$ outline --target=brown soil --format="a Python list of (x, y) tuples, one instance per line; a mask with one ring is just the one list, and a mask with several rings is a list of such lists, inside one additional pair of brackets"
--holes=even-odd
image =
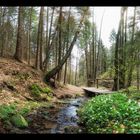
[(55, 96), (59, 99), (66, 98), (73, 98), (77, 96), (83, 96), (84, 93), (82, 88), (81, 87), (77, 87), (72, 85), (68, 85), (62, 88), (54, 89)]

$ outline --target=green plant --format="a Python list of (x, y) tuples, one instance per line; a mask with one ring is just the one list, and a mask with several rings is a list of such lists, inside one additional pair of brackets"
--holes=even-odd
[(42, 89), (36, 84), (32, 84), (29, 88), (30, 89), (33, 96), (35, 96), (39, 97), (41, 93)]
[(48, 88), (50, 87), (44, 87), (46, 88), (42, 88), (42, 92), (45, 93), (49, 96), (53, 96), (53, 94), (51, 93), (53, 93), (52, 89)]
[(25, 107), (23, 108), (19, 111), (19, 115), (20, 114), (24, 116), (28, 114), (31, 110), (29, 107)]
[(79, 109), (78, 113), (80, 118), (80, 123), (82, 123), (85, 125), (87, 132), (92, 133), (140, 133), (140, 122), (139, 124), (140, 116), (140, 108), (137, 102), (134, 100), (128, 98), (127, 95), (120, 93), (115, 93), (111, 95), (103, 95), (97, 96), (88, 101), (83, 107)]
[(42, 92), (47, 93), (52, 93), (52, 90), (48, 87), (44, 87), (46, 88), (42, 88)]
[(50, 96), (52, 96), (52, 90), (48, 87), (42, 88), (38, 85), (36, 84), (34, 84), (30, 86), (31, 93), (36, 96), (40, 96), (41, 93), (45, 93), (49, 95)]
[(9, 117), (12, 115), (10, 114), (14, 114), (16, 110), (16, 105), (14, 104), (10, 104), (12, 105), (1, 105), (0, 108), (0, 118), (4, 120), (9, 119)]

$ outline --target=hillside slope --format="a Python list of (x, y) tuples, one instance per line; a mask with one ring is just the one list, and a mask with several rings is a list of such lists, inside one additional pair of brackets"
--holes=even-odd
[[(61, 103), (60, 99), (69, 98), (75, 98), (75, 97), (83, 95), (83, 92), (81, 88), (70, 85), (64, 86), (62, 86), (56, 89), (53, 89), (43, 82), (43, 73), (40, 71), (38, 71), (31, 67), (26, 64), (18, 62), (14, 59), (0, 58), (0, 133), (45, 133), (49, 133), (51, 127), (56, 124), (53, 119), (55, 117), (56, 119), (58, 111), (60, 110), (63, 105), (63, 103)], [(20, 129), (17, 123), (18, 122), (21, 126), (21, 121), (23, 122), (26, 127), (26, 129)], [(43, 119), (44, 117), (44, 112), (47, 112), (45, 111), (49, 112), (49, 121), (48, 119)], [(12, 119), (12, 118), (14, 118), (14, 124)], [(50, 120), (51, 118), (53, 121), (51, 122)], [(42, 132), (42, 130), (46, 131)]]
[(25, 64), (17, 62), (17, 61), (10, 59), (0, 58), (0, 102), (1, 100), (0, 104), (6, 103), (7, 104), (17, 101), (21, 102), (31, 98), (31, 99), (33, 98), (30, 93), (29, 87), (33, 84), (37, 84), (42, 87), (46, 87), (46, 85), (42, 80), (42, 73)]

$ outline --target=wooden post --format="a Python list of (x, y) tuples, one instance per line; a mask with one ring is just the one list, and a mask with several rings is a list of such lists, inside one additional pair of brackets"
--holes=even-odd
[(96, 79), (97, 83), (97, 89), (98, 87), (98, 79)]

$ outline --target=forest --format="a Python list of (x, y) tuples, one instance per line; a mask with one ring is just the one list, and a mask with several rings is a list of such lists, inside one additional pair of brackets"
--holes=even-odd
[(67, 7), (63, 6), (59, 7), (51, 6), (53, 7), (44, 6), (38, 7), (28, 6), (10, 7), (1, 6), (0, 9), (0, 133), (9, 134), (49, 134), (79, 134), (83, 133), (102, 134), (116, 134), (120, 133), (125, 134), (136, 134), (140, 133), (140, 7), (86, 7)]

